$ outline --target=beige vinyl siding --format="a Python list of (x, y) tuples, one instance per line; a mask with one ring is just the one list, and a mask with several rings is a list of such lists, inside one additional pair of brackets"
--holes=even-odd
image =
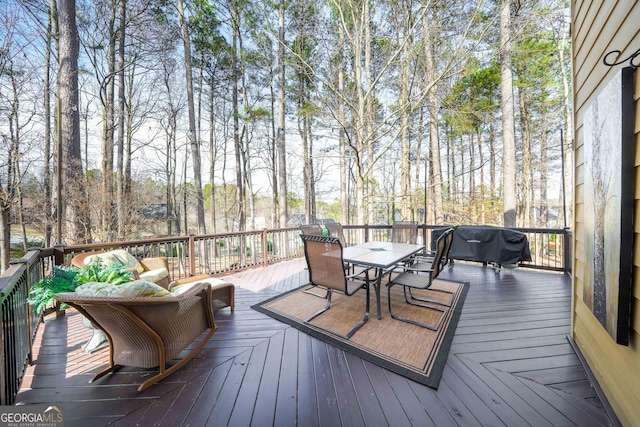
[[(584, 236), (584, 162), (582, 126), (585, 112), (593, 99), (606, 84), (627, 63), (614, 67), (606, 67), (601, 60), (608, 51), (622, 50), (619, 59), (626, 58), (640, 48), (640, 5), (638, 1), (622, 0), (602, 0), (598, 1), (572, 0), (572, 48), (574, 87), (575, 150), (574, 191), (574, 301), (573, 338), (579, 347), (620, 421), (626, 426), (640, 426), (640, 228), (640, 121), (640, 105), (636, 105), (635, 138), (636, 144), (635, 221), (634, 264), (632, 298), (632, 328), (629, 347), (616, 344), (582, 301), (584, 282), (590, 275), (587, 269), (592, 268), (592, 262), (585, 260)], [(635, 84), (636, 100), (640, 99), (640, 91), (637, 70)]]

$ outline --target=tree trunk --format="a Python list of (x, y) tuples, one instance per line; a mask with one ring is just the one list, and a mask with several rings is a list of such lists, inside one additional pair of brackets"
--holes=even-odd
[[(302, 145), (303, 169), (304, 204), (305, 212), (305, 223), (310, 224), (316, 221), (312, 215), (311, 194), (311, 188), (310, 157), (309, 146), (306, 131), (307, 128), (305, 124), (302, 109), (303, 102), (300, 98), (298, 104), (299, 109), (297, 121), (298, 131)], [(298, 96), (302, 97), (302, 93)]]
[[(50, 77), (51, 71), (51, 44), (54, 37), (54, 23), (57, 19), (57, 14), (55, 0), (50, 0), (48, 7), (48, 17), (46, 41), (44, 88), (43, 94), (44, 108), (44, 164), (43, 168), (44, 194), (44, 215), (45, 219), (44, 230), (44, 241), (45, 247), (51, 247), (52, 223), (52, 179), (51, 175), (52, 143), (51, 114), (51, 99), (50, 101), (51, 87)], [(56, 30), (58, 25), (55, 25)]]
[(182, 0), (177, 0), (177, 8), (179, 17), (181, 33), (184, 47), (184, 52), (187, 98), (189, 122), (188, 141), (193, 159), (194, 184), (196, 195), (198, 230), (200, 234), (206, 234), (206, 226), (204, 208), (204, 200), (202, 188), (201, 168), (200, 144), (197, 135), (196, 129), (195, 106), (193, 88), (193, 80), (190, 37)]
[(124, 183), (125, 185), (124, 172), (124, 162), (125, 134), (126, 130), (125, 125), (126, 104), (125, 95), (125, 45), (127, 0), (120, 0), (120, 14), (119, 18), (120, 22), (119, 37), (118, 62), (118, 131), (116, 168), (117, 184), (117, 230), (118, 240), (123, 240), (125, 237), (125, 223), (127, 218), (129, 218), (129, 207), (125, 200)]
[[(341, 97), (337, 97), (337, 108), (339, 132), (338, 138), (339, 142), (340, 164), (340, 190), (341, 212), (341, 223), (346, 224), (350, 223), (349, 208), (349, 200), (347, 189), (347, 184), (350, 180), (348, 175), (350, 168), (347, 167), (350, 161), (347, 157), (346, 148), (346, 119), (344, 102)], [(343, 53), (345, 48), (345, 39), (343, 25), (338, 25), (338, 33), (339, 37), (338, 44), (338, 53), (339, 57), (338, 62), (337, 76), (338, 80), (338, 92), (342, 94), (345, 93), (345, 80), (344, 76), (345, 64), (345, 58)]]
[(60, 107), (60, 128), (64, 149), (64, 192), (66, 204), (67, 244), (85, 243), (89, 231), (85, 229), (87, 208), (84, 198), (85, 179), (82, 170), (79, 112), (78, 73), (78, 37), (75, 14), (76, 13), (75, 0), (61, 0), (58, 7), (59, 29), (59, 61), (58, 88)]
[(500, 11), (500, 46), (501, 84), (502, 131), (503, 139), (503, 198), (504, 202), (503, 217), (505, 227), (516, 227), (517, 217), (516, 209), (517, 205), (516, 188), (517, 177), (516, 160), (516, 150), (514, 112), (513, 85), (511, 62), (511, 0), (501, 0)]
[(533, 196), (533, 180), (531, 179), (532, 167), (531, 138), (531, 133), (529, 123), (529, 96), (524, 88), (520, 86), (518, 88), (520, 111), (520, 124), (522, 144), (522, 160), (521, 164), (522, 170), (522, 174), (520, 180), (522, 191), (521, 197), (522, 203), (520, 215), (521, 223), (524, 227), (530, 227), (532, 222)]
[[(573, 132), (572, 117), (573, 113), (571, 103), (572, 98), (571, 93), (570, 80), (566, 69), (564, 51), (570, 35), (570, 26), (567, 24), (562, 36), (561, 43), (558, 49), (562, 77), (563, 87), (564, 112), (566, 123), (565, 127), (566, 143), (562, 141), (561, 135), (561, 148), (564, 152), (564, 162), (563, 189), (573, 189)], [(563, 226), (565, 227), (572, 222), (572, 203), (566, 204), (567, 195), (562, 193), (563, 209)]]
[(167, 118), (165, 127), (165, 160), (164, 169), (167, 184), (166, 189), (167, 213), (168, 217), (166, 222), (168, 235), (174, 234), (174, 223), (175, 225), (175, 234), (181, 235), (181, 224), (179, 216), (176, 181), (177, 168), (176, 127), (177, 127), (176, 118), (178, 114), (178, 109), (173, 103), (171, 79), (170, 75), (171, 73), (166, 64), (163, 63), (163, 82), (166, 90), (167, 98)]
[[(233, 135), (235, 151), (236, 183), (237, 187), (238, 219), (238, 230), (241, 231), (245, 230), (246, 221), (245, 202), (246, 199), (244, 185), (242, 165), (242, 149), (243, 149), (239, 126), (239, 122), (238, 83), (239, 79), (238, 70), (238, 40), (239, 24), (235, 23), (233, 28), (232, 49), (233, 84), (232, 91), (232, 99), (234, 115), (233, 116)], [(244, 251), (240, 251), (241, 256)]]
[(372, 83), (372, 49), (371, 26), (370, 1), (363, 1), (362, 27), (363, 31), (363, 38), (362, 42), (364, 50), (364, 89), (365, 107), (364, 122), (365, 136), (362, 141), (365, 144), (367, 152), (366, 159), (363, 164), (363, 170), (366, 171), (362, 181), (363, 187), (363, 193), (361, 209), (363, 210), (362, 215), (368, 223), (372, 223), (374, 210), (372, 206), (373, 200), (373, 187), (370, 182), (374, 164), (374, 153), (375, 141), (374, 130), (375, 126), (374, 107), (374, 97), (375, 87)]
[(10, 212), (10, 205), (5, 202), (7, 196), (5, 191), (0, 185), (0, 274), (7, 270), (10, 264), (10, 226), (9, 222)]
[[(411, 215), (412, 204), (411, 197), (411, 163), (410, 148), (408, 133), (410, 108), (408, 107), (410, 70), (409, 69), (410, 61), (408, 49), (409, 43), (404, 43), (403, 53), (401, 59), (401, 63), (398, 82), (400, 87), (398, 105), (400, 111), (400, 141), (401, 145), (400, 174), (400, 209), (403, 220), (411, 220)], [(407, 37), (406, 33), (401, 37)]]
[(209, 173), (210, 185), (210, 191), (209, 189), (211, 207), (209, 213), (210, 217), (211, 231), (216, 234), (217, 226), (216, 218), (215, 169), (217, 161), (217, 156), (215, 130), (215, 116), (214, 112), (215, 104), (214, 106), (215, 99), (214, 92), (215, 94), (214, 76), (211, 75), (210, 89), (208, 102), (209, 106), (209, 143), (210, 165)]
[(480, 224), (486, 224), (486, 216), (485, 207), (486, 199), (484, 180), (484, 154), (482, 148), (482, 132), (477, 128), (477, 137), (478, 151), (479, 165), (480, 179), (479, 177), (480, 195)]
[(107, 62), (108, 72), (104, 82), (103, 117), (102, 166), (102, 209), (100, 209), (102, 238), (105, 241), (114, 241), (113, 227), (113, 214), (114, 192), (113, 178), (114, 166), (114, 144), (115, 122), (114, 114), (115, 102), (114, 96), (115, 84), (114, 76), (116, 72), (115, 65), (115, 47), (116, 41), (115, 28), (116, 2), (112, 0), (107, 30), (109, 41), (107, 48)]
[(269, 152), (271, 165), (270, 176), (272, 191), (272, 206), (270, 227), (274, 228), (279, 221), (278, 199), (279, 201), (278, 180), (278, 169), (277, 165), (278, 159), (278, 155), (276, 121), (276, 110), (275, 81), (275, 77), (274, 68), (271, 68), (270, 79), (270, 110), (271, 114), (270, 121), (270, 148)]
[(542, 112), (541, 121), (541, 127), (543, 131), (540, 138), (540, 164), (539, 168), (540, 178), (540, 210), (539, 221), (537, 225), (539, 227), (548, 227), (549, 212), (548, 207), (548, 189), (547, 191), (548, 183), (548, 134), (547, 130), (548, 122), (548, 114), (544, 106), (545, 110)]
[(439, 130), (438, 123), (439, 105), (437, 93), (437, 71), (433, 53), (435, 46), (438, 41), (430, 26), (430, 24), (426, 19), (423, 24), (424, 44), (425, 62), (427, 79), (430, 86), (428, 92), (429, 129), (430, 145), (430, 186), (433, 196), (433, 208), (435, 216), (435, 224), (444, 224), (444, 219), (443, 207), (442, 172), (440, 154)]
[(279, 80), (277, 141), (278, 149), (278, 186), (279, 200), (278, 204), (279, 212), (278, 227), (286, 227), (288, 222), (287, 189), (286, 150), (285, 127), (286, 118), (285, 75), (285, 8), (286, 0), (280, 0), (279, 13), (279, 26), (278, 67)]

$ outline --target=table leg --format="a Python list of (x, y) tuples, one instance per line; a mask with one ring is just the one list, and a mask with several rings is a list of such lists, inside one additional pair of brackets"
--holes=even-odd
[(381, 321), (381, 301), (380, 303), (381, 283), (383, 274), (383, 270), (381, 269), (377, 269), (376, 272), (376, 279), (374, 283), (375, 292), (376, 296), (377, 314), (377, 319)]

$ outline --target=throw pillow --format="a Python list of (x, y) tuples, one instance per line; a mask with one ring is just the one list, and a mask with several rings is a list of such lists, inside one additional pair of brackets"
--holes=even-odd
[(85, 259), (85, 264), (89, 264), (92, 260), (97, 258), (101, 260), (104, 267), (118, 266), (125, 268), (134, 268), (139, 273), (143, 272), (144, 268), (135, 257), (125, 250), (121, 249), (111, 251), (89, 256)]
[(113, 285), (108, 283), (92, 282), (87, 283), (80, 286), (76, 289), (77, 293), (84, 296), (109, 297), (122, 297), (126, 298), (139, 297), (162, 297), (171, 295), (169, 291), (152, 282), (141, 280), (137, 280), (119, 285)]

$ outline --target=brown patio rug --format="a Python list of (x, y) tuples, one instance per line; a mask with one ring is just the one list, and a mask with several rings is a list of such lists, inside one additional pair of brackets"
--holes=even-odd
[[(376, 318), (375, 290), (371, 289), (371, 307), (369, 321), (348, 340), (315, 327), (316, 325), (344, 335), (358, 323), (364, 316), (366, 291), (361, 289), (353, 297), (334, 292), (330, 309), (312, 320), (311, 325), (303, 321), (326, 305), (326, 299), (303, 292), (310, 287), (306, 285), (267, 300), (251, 307), (309, 334), (392, 371), (433, 388), (437, 388), (468, 288), (468, 283), (436, 279), (433, 283), (432, 288), (452, 291), (454, 295), (428, 290), (414, 290), (414, 295), (447, 302), (452, 301), (452, 307), (448, 308), (438, 330), (434, 331), (405, 322), (392, 319), (388, 313), (387, 290), (383, 283), (381, 299), (382, 320)], [(394, 286), (391, 291), (394, 314), (424, 323), (435, 324), (442, 313), (431, 309), (408, 305), (404, 300), (401, 286)], [(318, 288), (313, 292), (324, 292)]]

